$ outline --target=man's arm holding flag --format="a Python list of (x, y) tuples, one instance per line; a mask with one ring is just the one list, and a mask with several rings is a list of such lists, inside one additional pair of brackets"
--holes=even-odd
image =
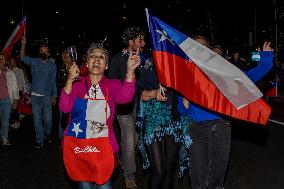
[(27, 65), (31, 66), (31, 65), (33, 62), (31, 57), (27, 56), (26, 57), (26, 52), (25, 48), (26, 50), (26, 45), (27, 41), (25, 36), (22, 36), (21, 42), (20, 57), (23, 62)]

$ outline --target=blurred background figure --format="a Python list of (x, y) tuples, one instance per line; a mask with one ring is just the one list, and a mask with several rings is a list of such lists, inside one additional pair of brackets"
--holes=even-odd
[[(11, 69), (15, 74), (16, 77), (19, 90), (19, 94), (21, 98), (22, 95), (29, 94), (30, 84), (28, 80), (28, 78), (26, 70), (19, 57), (17, 56), (12, 56), (10, 59), (10, 63)], [(13, 107), (11, 112), (11, 116), (10, 121), (11, 125), (10, 126), (15, 129), (19, 128), (20, 124), (20, 117), (19, 119), (20, 114), (17, 107)]]
[(19, 91), (17, 81), (14, 72), (7, 67), (8, 63), (6, 56), (2, 53), (0, 53), (0, 108), (1, 128), (1, 135), (2, 145), (5, 146), (9, 146), (10, 142), (8, 141), (9, 125), (9, 121), (11, 110), (11, 108), (16, 109), (18, 103), (19, 97)]
[(33, 58), (26, 56), (26, 52), (25, 50), (27, 41), (25, 36), (23, 36), (21, 42), (20, 58), (26, 65), (30, 66), (31, 70), (32, 79), (31, 88), (31, 98), (33, 115), (34, 125), (36, 137), (36, 141), (35, 148), (42, 148), (44, 140), (50, 143), (52, 142), (50, 135), (52, 126), (52, 105), (56, 104), (57, 93), (56, 82), (56, 71), (57, 69), (54, 60), (50, 58), (50, 53), (48, 45), (44, 44), (39, 47), (39, 57)]
[[(136, 108), (136, 95), (130, 103), (118, 105), (116, 110), (117, 118), (120, 127), (121, 141), (121, 161), (124, 173), (125, 185), (127, 189), (133, 189), (137, 188), (135, 176), (136, 169), (135, 154), (135, 150), (137, 138), (137, 134), (135, 130), (135, 126)], [(122, 81), (125, 79), (127, 71), (127, 63), (130, 53), (139, 50), (139, 52), (142, 52), (145, 45), (144, 37), (145, 33), (143, 29), (139, 27), (130, 27), (125, 29), (122, 36), (122, 39), (125, 46), (125, 49), (117, 53), (112, 57), (110, 62), (108, 76), (112, 79), (118, 79)], [(140, 55), (140, 59), (143, 60), (143, 59)]]
[(221, 46), (219, 45), (214, 45), (212, 48), (213, 51), (221, 56), (223, 56), (223, 50)]
[[(70, 56), (67, 50), (64, 50), (62, 53), (62, 64), (57, 70), (57, 85), (58, 93), (59, 95), (61, 91), (65, 85), (68, 78), (69, 73), (68, 72), (69, 68), (72, 66), (72, 62), (70, 58)], [(59, 110), (60, 117), (59, 120), (59, 134), (58, 136), (60, 140), (60, 144), (61, 144), (61, 140), (63, 136), (64, 129), (66, 128), (69, 114), (63, 112)]]

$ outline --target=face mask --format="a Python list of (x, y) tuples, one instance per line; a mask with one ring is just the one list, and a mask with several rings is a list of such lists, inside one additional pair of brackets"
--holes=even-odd
[(49, 56), (44, 53), (40, 53), (39, 56), (42, 60), (46, 60), (48, 57)]

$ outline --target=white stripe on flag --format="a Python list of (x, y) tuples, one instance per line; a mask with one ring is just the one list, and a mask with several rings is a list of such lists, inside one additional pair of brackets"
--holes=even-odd
[(19, 30), (20, 29), (19, 24), (14, 30), (12, 34), (10, 36), (3, 49), (5, 49), (10, 45), (16, 34)]
[(186, 38), (179, 46), (192, 61), (204, 72), (222, 93), (237, 109), (239, 109), (257, 100), (262, 97), (262, 93), (248, 77), (240, 70), (225, 59), (201, 44), (190, 38)]

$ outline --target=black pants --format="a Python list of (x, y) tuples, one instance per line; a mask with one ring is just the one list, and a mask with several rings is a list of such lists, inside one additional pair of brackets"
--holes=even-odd
[(222, 189), (223, 187), (224, 179), (229, 158), (230, 147), (231, 143), (231, 129), (230, 124), (227, 120), (219, 119), (218, 120), (206, 121), (199, 123), (193, 123), (190, 127), (190, 132), (191, 138), (193, 142), (191, 148), (190, 153), (192, 160), (192, 169), (190, 173), (191, 177), (191, 181), (192, 189)]
[(153, 143), (148, 146), (151, 164), (151, 175), (149, 181), (149, 189), (171, 189), (173, 188), (175, 172), (178, 159), (180, 144), (175, 142), (172, 136), (170, 136), (166, 135), (162, 141), (153, 142)]

